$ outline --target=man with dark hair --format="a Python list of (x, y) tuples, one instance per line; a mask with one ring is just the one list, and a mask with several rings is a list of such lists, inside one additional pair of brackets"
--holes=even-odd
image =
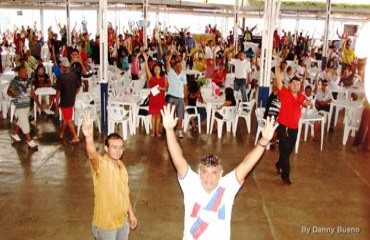
[(100, 240), (127, 240), (130, 229), (135, 229), (137, 225), (137, 220), (133, 210), (129, 195), (128, 176), (127, 170), (124, 164), (121, 160), (124, 152), (124, 146), (122, 137), (115, 133), (109, 135), (105, 142), (105, 155), (99, 155), (96, 150), (94, 143), (93, 130), (93, 125), (91, 120), (89, 114), (86, 114), (83, 121), (82, 130), (85, 137), (87, 154), (91, 165), (94, 187), (94, 214), (92, 224), (92, 229), (95, 239)]
[[(184, 137), (182, 129), (182, 121), (184, 118), (185, 109), (185, 105), (187, 105), (187, 84), (186, 75), (183, 70), (182, 63), (183, 59), (180, 57), (180, 53), (177, 51), (172, 50), (174, 49), (169, 49), (166, 58), (166, 69), (168, 80), (167, 102), (175, 105), (176, 114), (179, 119), (176, 129), (178, 130), (178, 135), (180, 139)], [(175, 61), (172, 67), (171, 65), (171, 61)]]
[(249, 59), (246, 59), (243, 51), (239, 51), (238, 56), (237, 54), (238, 59), (231, 59), (229, 63), (235, 66), (235, 73), (234, 88), (235, 92), (240, 90), (243, 103), (247, 101), (247, 94), (246, 90), (247, 84), (251, 78), (251, 73), (252, 71)]
[(245, 178), (252, 170), (259, 160), (273, 135), (278, 124), (274, 124), (274, 119), (267, 119), (265, 128), (262, 131), (262, 137), (255, 148), (245, 156), (243, 161), (231, 172), (222, 177), (223, 172), (221, 161), (217, 156), (210, 154), (202, 158), (198, 166), (198, 173), (194, 172), (190, 167), (184, 157), (181, 149), (176, 139), (174, 129), (178, 119), (174, 117), (175, 107), (168, 104), (161, 111), (163, 121), (163, 125), (166, 130), (167, 142), (169, 151), (177, 172), (179, 182), (184, 195), (185, 214), (183, 240), (198, 239), (198, 240), (209, 239), (225, 240), (230, 239), (230, 225), (232, 209), (235, 196), (243, 183)]
[(61, 125), (59, 136), (60, 139), (63, 139), (67, 126), (72, 136), (70, 143), (78, 143), (79, 141), (76, 132), (74, 123), (72, 120), (73, 113), (74, 111), (74, 107), (76, 96), (79, 91), (81, 86), (81, 82), (79, 76), (74, 72), (70, 72), (70, 64), (67, 58), (63, 58), (60, 65), (62, 72), (61, 76), (57, 78), (56, 85), (55, 84), (56, 92), (56, 110), (61, 106), (61, 112), (63, 117), (63, 121)]
[(18, 76), (11, 81), (7, 91), (7, 94), (14, 99), (13, 103), (16, 105), (15, 114), (17, 117), (17, 121), (15, 127), (11, 136), (13, 140), (17, 142), (21, 141), (20, 137), (17, 135), (20, 128), (25, 136), (28, 147), (32, 150), (38, 150), (38, 147), (35, 142), (31, 139), (30, 132), (30, 125), (28, 117), (29, 115), (31, 103), (31, 99), (35, 102), (40, 109), (43, 110), (43, 108), (40, 103), (32, 88), (32, 82), (27, 73), (27, 69), (24, 65), (18, 68)]
[(278, 121), (279, 125), (277, 129), (277, 137), (279, 141), (279, 159), (275, 165), (278, 172), (280, 174), (284, 184), (291, 185), (289, 174), (290, 174), (290, 167), (289, 158), (294, 148), (296, 141), (298, 130), (298, 126), (301, 115), (302, 106), (312, 107), (312, 103), (306, 99), (306, 98), (302, 93), (301, 83), (300, 78), (294, 77), (290, 80), (289, 87), (283, 87), (282, 76), (278, 61), (276, 61), (275, 74), (275, 79), (274, 83), (278, 90), (278, 95), (281, 105), (277, 121)]

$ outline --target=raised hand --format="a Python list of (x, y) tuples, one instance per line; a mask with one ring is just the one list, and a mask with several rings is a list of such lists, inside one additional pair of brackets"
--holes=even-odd
[(175, 106), (174, 106), (170, 104), (166, 104), (161, 111), (162, 119), (164, 128), (167, 130), (173, 129), (176, 126), (178, 118), (174, 116)]
[(264, 128), (262, 130), (262, 139), (266, 141), (270, 141), (271, 140), (273, 136), (275, 131), (279, 124), (277, 122), (276, 123), (274, 118), (273, 115), (270, 119), (270, 117), (267, 117), (266, 123)]
[(82, 131), (86, 139), (87, 138), (92, 138), (93, 136), (93, 124), (90, 118), (90, 114), (91, 113), (87, 112), (83, 114), (83, 120), (82, 127)]

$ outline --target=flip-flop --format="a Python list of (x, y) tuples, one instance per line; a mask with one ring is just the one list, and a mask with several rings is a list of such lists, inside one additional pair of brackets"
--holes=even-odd
[(79, 143), (79, 139), (75, 140), (70, 140), (69, 142), (70, 144), (74, 144)]

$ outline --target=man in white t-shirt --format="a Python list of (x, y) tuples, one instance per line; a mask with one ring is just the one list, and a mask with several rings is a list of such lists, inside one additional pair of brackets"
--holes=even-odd
[(237, 91), (241, 90), (242, 101), (245, 102), (247, 101), (246, 90), (246, 86), (247, 81), (248, 79), (248, 83), (251, 78), (251, 72), (252, 72), (249, 60), (245, 58), (245, 55), (243, 51), (239, 51), (237, 59), (231, 59), (229, 63), (235, 66), (235, 71), (234, 90)]
[(171, 157), (177, 171), (178, 179), (184, 195), (184, 200), (185, 210), (183, 240), (191, 240), (195, 239), (202, 240), (226, 240), (230, 239), (230, 227), (232, 208), (235, 196), (243, 183), (245, 178), (253, 168), (259, 160), (273, 135), (278, 124), (274, 124), (274, 119), (268, 118), (265, 128), (262, 131), (262, 137), (255, 148), (245, 156), (242, 162), (232, 171), (224, 176), (222, 176), (223, 172), (221, 161), (217, 156), (210, 154), (202, 158), (199, 164), (197, 173), (192, 170), (183, 156), (181, 148), (176, 139), (174, 131), (178, 119), (174, 117), (175, 107), (167, 104), (161, 111), (163, 121), (163, 125), (166, 130), (167, 143)]

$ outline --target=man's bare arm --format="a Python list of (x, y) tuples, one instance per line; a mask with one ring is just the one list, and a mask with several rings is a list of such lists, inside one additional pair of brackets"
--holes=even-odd
[(179, 178), (183, 178), (185, 175), (188, 169), (188, 164), (184, 157), (180, 146), (177, 141), (174, 130), (175, 125), (176, 127), (177, 121), (178, 119), (174, 117), (174, 113), (175, 107), (169, 104), (166, 107), (165, 105), (161, 111), (161, 113), (163, 121), (163, 125), (166, 130), (167, 143), (171, 157), (177, 171)]

